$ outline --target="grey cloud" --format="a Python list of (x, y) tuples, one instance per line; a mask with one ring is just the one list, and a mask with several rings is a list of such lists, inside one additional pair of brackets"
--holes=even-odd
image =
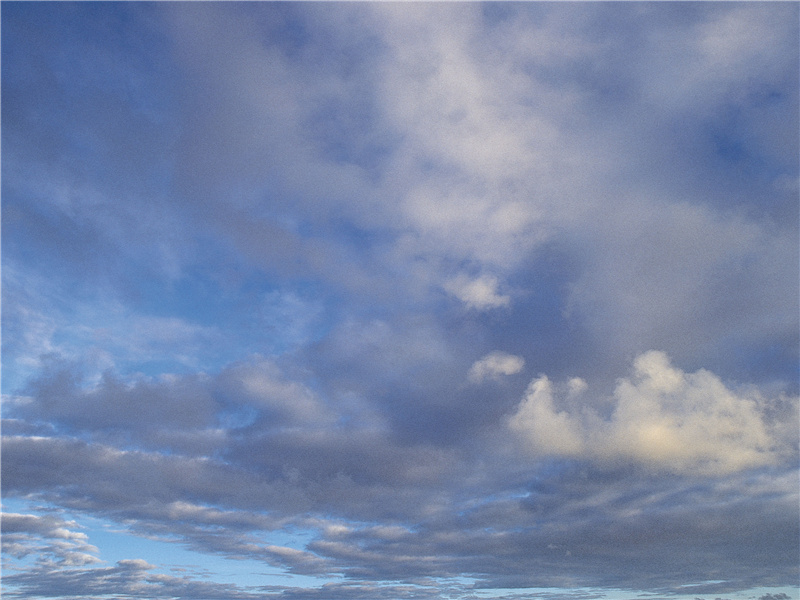
[[(608, 230), (619, 230), (619, 236), (594, 241), (592, 265), (571, 286), (569, 305), (581, 315), (594, 336), (615, 347), (637, 353), (645, 350), (648, 343), (684, 360), (699, 361), (701, 356), (723, 356), (721, 345), (734, 342), (741, 348), (760, 348), (770, 339), (780, 339), (785, 358), (778, 363), (782, 367), (796, 350), (796, 312), (792, 307), (796, 294), (785, 288), (786, 283), (797, 279), (795, 261), (776, 258), (796, 254), (795, 232), (780, 233), (740, 219), (723, 219), (706, 208), (688, 205), (648, 206), (639, 203), (635, 206), (626, 203), (624, 211), (608, 213)], [(728, 358), (728, 364), (702, 365), (722, 370), (722, 375), (734, 378), (744, 367)], [(648, 239), (644, 246), (632, 254), (630, 245)]]
[[(717, 350), (704, 341), (739, 335), (741, 325), (722, 324), (720, 314), (741, 313), (736, 323), (754, 322), (755, 314), (778, 314), (779, 323), (759, 324), (746, 333), (750, 351), (764, 350), (764, 325), (782, 330), (787, 348), (795, 341), (796, 321), (781, 299), (794, 297), (781, 282), (796, 280), (791, 257), (796, 218), (777, 220), (790, 234), (775, 241), (769, 229), (756, 232), (766, 245), (737, 246), (744, 232), (737, 224), (715, 224), (716, 209), (684, 231), (685, 219), (666, 206), (677, 200), (704, 205), (714, 196), (727, 203), (731, 194), (695, 189), (667, 190), (666, 179), (680, 182), (701, 151), (681, 157), (682, 146), (665, 159), (646, 140), (665, 138), (653, 132), (653, 112), (665, 114), (667, 106), (688, 105), (659, 125), (666, 130), (694, 115), (693, 127), (701, 132), (720, 106), (742, 96), (735, 86), (783, 89), (794, 58), (781, 50), (794, 31), (789, 7), (691, 9), (614, 7), (610, 13), (593, 7), (560, 11), (516, 10), (512, 19), (489, 22), (476, 8), (437, 7), (431, 21), (424, 11), (400, 18), (387, 8), (355, 6), (343, 14), (323, 6), (298, 9), (261, 8), (262, 19), (206, 5), (181, 11), (165, 6), (149, 24), (174, 41), (174, 66), (194, 72), (203, 85), (203, 109), (194, 112), (178, 143), (182, 209), (200, 200), (198, 219), (219, 234), (220, 246), (237, 245), (245, 261), (290, 279), (311, 274), (389, 304), (429, 297), (460, 272), (453, 266), (468, 261), (497, 272), (500, 287), (547, 240), (578, 235), (571, 243), (588, 246), (584, 276), (571, 284), (572, 320), (586, 326), (599, 347), (613, 346), (618, 357), (657, 346), (674, 354)], [(342, 169), (314, 147), (316, 129), (305, 126), (322, 104), (357, 106), (369, 103), (385, 107), (370, 116), (370, 131), (389, 132), (404, 141), (386, 153), (387, 169), (371, 179), (357, 169)], [(328, 45), (263, 43), (271, 28), (300, 21)], [(641, 257), (615, 242), (638, 233), (647, 240), (655, 236), (665, 255)], [(760, 265), (721, 263), (707, 252), (720, 241), (731, 251), (764, 256)], [(663, 268), (666, 257), (699, 244), (691, 274)], [(658, 182), (630, 180), (622, 190), (620, 182), (632, 161), (650, 160)], [(409, 154), (422, 148), (450, 166), (444, 172), (421, 168)], [(700, 56), (688, 85), (683, 71), (654, 68), (653, 63), (685, 64), (694, 53)], [(752, 22), (777, 41), (763, 49), (741, 24)], [(333, 238), (344, 221), (360, 232), (359, 243)], [(640, 202), (649, 218), (619, 222), (615, 215), (629, 214)], [(624, 300), (603, 284), (611, 277), (632, 296)], [(579, 233), (587, 226), (595, 232), (598, 216), (605, 225), (602, 240)], [(763, 190), (739, 197), (740, 202), (762, 205)], [(397, 88), (425, 92), (405, 101), (390, 92)], [(466, 74), (475, 85), (464, 91), (453, 73)], [(610, 94), (608, 81), (625, 84), (625, 94)], [(778, 123), (777, 106), (758, 108)], [(359, 62), (354, 46), (375, 50)], [(480, 148), (488, 157), (474, 156), (464, 148)], [(456, 116), (441, 114), (442, 99)], [(794, 355), (786, 354), (781, 363), (784, 372)], [(171, 251), (184, 247), (183, 240), (172, 240)], [(715, 288), (697, 302), (697, 290)], [(364, 24), (359, 35), (352, 34), (352, 23)], [(521, 161), (509, 174), (495, 172)], [(720, 61), (734, 65), (730, 70), (716, 68)], [(313, 57), (338, 68), (321, 68)], [(486, 296), (495, 304), (506, 295)], [(632, 32), (654, 31), (649, 38)], [(414, 121), (415, 110), (427, 121)]]
[(27, 390), (32, 401), (19, 402), (12, 410), (32, 421), (47, 421), (77, 433), (91, 434), (95, 439), (102, 439), (126, 447), (142, 444), (200, 454), (212, 453), (224, 438), (224, 434), (217, 428), (216, 413), (217, 405), (212, 397), (207, 377), (202, 374), (156, 380), (138, 379), (123, 381), (110, 372), (106, 372), (98, 384), (92, 387), (85, 384), (80, 366), (53, 358), (45, 361), (38, 377), (29, 382)]
[[(376, 196), (387, 200), (370, 208), (370, 229), (391, 231), (404, 222), (413, 231), (401, 237), (389, 232), (388, 245), (404, 249), (386, 255), (370, 244), (360, 250), (361, 260), (346, 253), (335, 262), (350, 265), (346, 276), (338, 265), (316, 263), (322, 273), (337, 273), (344, 282), (357, 274), (380, 288), (386, 266), (395, 278), (395, 289), (411, 290), (421, 283), (436, 288), (456, 275), (446, 262), (468, 260), (497, 269), (504, 276), (558, 232), (603, 231), (602, 240), (580, 232), (576, 244), (589, 246), (584, 276), (571, 284), (567, 306), (603, 348), (611, 344), (620, 356), (658, 346), (677, 356), (714, 352), (706, 340), (728, 339), (759, 314), (776, 315), (767, 329), (783, 331), (788, 349), (798, 324), (784, 298), (795, 297), (785, 286), (797, 277), (791, 260), (795, 226), (776, 238), (760, 219), (747, 223), (717, 218), (716, 205), (704, 213), (709, 194), (703, 190), (666, 190), (662, 182), (631, 180), (623, 190), (616, 175), (630, 160), (656, 151), (639, 140), (653, 139), (651, 113), (668, 105), (690, 102), (695, 119), (713, 119), (713, 107), (728, 102), (740, 71), (770, 87), (785, 85), (781, 75), (757, 67), (765, 60), (783, 72), (793, 60), (785, 53), (767, 57), (739, 25), (754, 15), (757, 23), (785, 23), (771, 34), (783, 41), (792, 35), (791, 19), (780, 18), (782, 9), (768, 15), (748, 8), (701, 10), (680, 14), (664, 6), (638, 13), (615, 6), (616, 26), (599, 10), (570, 11), (582, 27), (555, 13), (539, 24), (522, 10), (518, 16), (533, 36), (515, 21), (484, 31), (477, 10), (454, 11), (444, 7), (435, 9), (458, 18), (442, 32), (422, 13), (395, 18), (389, 9), (352, 10), (352, 18), (381, 33), (386, 52), (400, 57), (383, 76), (377, 92), (417, 88), (425, 94), (405, 102), (394, 94), (377, 126), (406, 132), (406, 143), (444, 157), (458, 175), (436, 175), (411, 166), (400, 148), (394, 161), (421, 184), (399, 188), (404, 213), (394, 214), (396, 181), (391, 178), (347, 196), (351, 202), (329, 199), (337, 193), (335, 183), (322, 200), (314, 192), (296, 207), (310, 218), (327, 213), (320, 205), (363, 208), (363, 198)], [(470, 131), (488, 129), (530, 148), (546, 147), (548, 158), (555, 151), (563, 159), (525, 160), (526, 164), (548, 165), (531, 174), (522, 167), (509, 175), (517, 192), (496, 199), (490, 190), (498, 175), (488, 166), (495, 163), (460, 154), (458, 148), (484, 146), (493, 158), (503, 158), (514, 144), (470, 142)], [(210, 53), (225, 65), (233, 60), (235, 46), (256, 57), (261, 52), (276, 73), (270, 84), (294, 98), (307, 73), (278, 48), (258, 49), (248, 27), (201, 51), (188, 49), (187, 61), (200, 61), (191, 52)], [(290, 236), (278, 246), (300, 249), (305, 243), (296, 234), (271, 232), (273, 225), (244, 225), (256, 207), (244, 207), (240, 221), (229, 233), (247, 245), (252, 237), (254, 254), (269, 254), (288, 264), (283, 251), (263, 244)], [(651, 68), (659, 60), (683, 65), (684, 40), (692, 40), (699, 30), (702, 48), (693, 85), (704, 94), (674, 84), (678, 73)], [(626, 98), (609, 98), (593, 87), (608, 78), (632, 82), (662, 77), (658, 93), (632, 89)], [(566, 120), (596, 115), (603, 100), (627, 115), (636, 107), (634, 120), (603, 121), (605, 129), (591, 132)], [(658, 14), (666, 19), (649, 39), (616, 36), (618, 29), (640, 27)], [(692, 162), (699, 150), (684, 160), (677, 148), (669, 160), (653, 157), (654, 167), (673, 174)], [(549, 102), (518, 78), (520, 66), (545, 90), (559, 94), (559, 103)], [(427, 268), (411, 274), (392, 257), (424, 257)], [(451, 124), (440, 112), (440, 96), (467, 115)], [(447, 69), (474, 79), (481, 93), (462, 91)], [(762, 347), (766, 327), (758, 325), (744, 335), (750, 348)], [(650, 239), (653, 253), (632, 252), (618, 241)], [(727, 27), (748, 43), (719, 47)], [(213, 76), (233, 89), (241, 68)], [(215, 27), (230, 33), (237, 17), (222, 10), (223, 19)], [(589, 88), (571, 103), (562, 101), (563, 92), (578, 86)], [(559, 68), (576, 80), (553, 79), (553, 56), (561, 56)], [(531, 219), (532, 226), (513, 231), (502, 226), (504, 215), (516, 226)], [(722, 73), (713, 66), (723, 59), (736, 65), (734, 71)], [(761, 257), (759, 266), (734, 259), (756, 252)], [(262, 113), (255, 120), (275, 126), (280, 117)], [(630, 54), (629, 44), (637, 47), (635, 65), (620, 56)], [(511, 111), (512, 100), (537, 109)], [(302, 163), (316, 167), (327, 163), (316, 156)], [(416, 111), (432, 124), (423, 128), (413, 117)], [(488, 51), (484, 54), (470, 53), (468, 41)], [(743, 317), (734, 321), (721, 318), (733, 310)], [(401, 33), (406, 27), (416, 30), (411, 42)], [(334, 19), (328, 30), (335, 36), (341, 23)], [(305, 111), (310, 100), (298, 100), (296, 110)], [(558, 145), (541, 132), (554, 129)], [(295, 139), (299, 133), (262, 139)], [(297, 79), (287, 80), (290, 61)], [(287, 123), (303, 121), (299, 115), (289, 115)], [(246, 89), (257, 97), (260, 89), (248, 84)], [(492, 100), (500, 88), (506, 99)], [(438, 54), (427, 52), (433, 39)], [(492, 304), (505, 296), (486, 296)], [(236, 156), (248, 155), (246, 147), (236, 151)], [(525, 60), (540, 61), (539, 65), (525, 66)], [(188, 17), (180, 27), (194, 27)], [(669, 122), (686, 118), (683, 111)], [(673, 44), (657, 44), (661, 36)], [(695, 206), (674, 205), (675, 199)], [(731, 373), (741, 365), (727, 365)]]
[(56, 597), (70, 599), (81, 599), (107, 598), (110, 594), (133, 598), (195, 598), (199, 600), (253, 600), (264, 596), (248, 592), (237, 586), (197, 580), (189, 577), (178, 577), (149, 572), (157, 568), (140, 559), (119, 560), (113, 567), (98, 567), (87, 569), (35, 569), (23, 573), (3, 575), (8, 587), (3, 593), (9, 597), (27, 598), (38, 597)]
[(329, 583), (317, 588), (295, 588), (283, 590), (267, 597), (276, 600), (375, 600), (421, 600), (438, 598), (449, 591), (430, 582), (428, 586), (420, 585), (370, 585), (350, 583)]
[(315, 392), (300, 382), (288, 380), (276, 363), (261, 357), (255, 357), (249, 362), (230, 366), (224, 370), (216, 380), (214, 387), (217, 394), (221, 394), (231, 405), (250, 405), (263, 414), (262, 418), (276, 426), (281, 424), (301, 426), (321, 427), (335, 423), (335, 416)]
[[(548, 484), (574, 486), (571, 494), (553, 490), (552, 505), (536, 507), (542, 494), (534, 491), (523, 501), (524, 511), (506, 513), (515, 520), (478, 520), (472, 525), (470, 511), (454, 522), (433, 522), (413, 529), (337, 530), (335, 538), (314, 543), (311, 547), (354, 566), (354, 577), (400, 577), (406, 561), (411, 571), (437, 577), (453, 570), (481, 579), (481, 586), (496, 587), (540, 587), (571, 585), (606, 586), (613, 581), (629, 589), (668, 590), (674, 593), (687, 581), (705, 581), (710, 569), (719, 568), (718, 574), (731, 588), (790, 580), (796, 572), (796, 555), (779, 559), (796, 541), (798, 534), (792, 511), (793, 496), (788, 480), (780, 513), (760, 514), (760, 500), (746, 501), (724, 490), (728, 484), (700, 489), (694, 484), (674, 479), (657, 483), (653, 480), (622, 487), (617, 480), (618, 497), (609, 500), (609, 480), (581, 469), (554, 473)], [(611, 544), (624, 559), (615, 567), (603, 564), (604, 552)], [(699, 508), (688, 515), (684, 508), (688, 501)], [(763, 490), (764, 499), (774, 492)], [(495, 510), (492, 503), (482, 510)]]
[(78, 509), (135, 518), (162, 504), (200, 499), (203, 503), (241, 508), (267, 509), (271, 506), (294, 506), (298, 510), (309, 505), (301, 490), (294, 489), (280, 480), (271, 482), (250, 476), (246, 473), (211, 459), (164, 455), (156, 452), (126, 451), (74, 439), (8, 436), (3, 441), (4, 460), (3, 475), (6, 492), (18, 494), (36, 493)]
[[(5, 436), (3, 448), (3, 478), (5, 494), (32, 495), (68, 508), (103, 515), (143, 535), (152, 535), (196, 550), (234, 558), (250, 557), (300, 574), (333, 574), (373, 581), (399, 581), (415, 575), (441, 579), (467, 573), (485, 586), (620, 585), (634, 589), (673, 589), (680, 583), (661, 570), (667, 555), (675, 572), (696, 582), (708, 578), (712, 565), (732, 589), (790, 580), (796, 570), (791, 558), (777, 561), (800, 535), (793, 524), (791, 475), (782, 471), (744, 472), (736, 478), (708, 484), (677, 478), (654, 479), (644, 471), (604, 471), (580, 462), (570, 463), (523, 461), (501, 440), (502, 418), (482, 437), (440, 445), (425, 443), (421, 437), (402, 439), (402, 424), (380, 415), (358, 414), (359, 403), (327, 397), (327, 409), (346, 419), (322, 429), (314, 419), (277, 422), (267, 418), (246, 421), (225, 430), (225, 444), (213, 459), (200, 455), (165, 455), (153, 450), (122, 450), (111, 445), (61, 437)], [(233, 365), (216, 379), (191, 380), (202, 397), (227, 389), (232, 396), (210, 406), (224, 412), (237, 402), (254, 402), (236, 386), (254, 373), (312, 405), (323, 397), (290, 381), (274, 362)], [(308, 527), (317, 534), (304, 550), (283, 548), (270, 542), (270, 532), (289, 526)], [(613, 543), (630, 567), (608, 568), (602, 550)], [(68, 419), (58, 403), (44, 404), (40, 416)], [(147, 448), (152, 442), (145, 429), (133, 428), (131, 441)], [(184, 388), (187, 383), (178, 378), (162, 382), (164, 398), (178, 397), (168, 387)], [(207, 418), (174, 421), (190, 432), (202, 429)], [(47, 386), (70, 379), (62, 372), (37, 390), (45, 396), (54, 392)], [(453, 371), (461, 381), (469, 362)], [(75, 398), (83, 392), (65, 384)], [(100, 412), (94, 429), (105, 423)], [(748, 576), (738, 574), (746, 562)]]
[(187, 598), (203, 600), (234, 600), (267, 599), (271, 600), (332, 599), (397, 598), (413, 600), (439, 597), (442, 590), (429, 581), (426, 585), (377, 585), (346, 583), (329, 583), (316, 588), (266, 586), (258, 588), (216, 583), (202, 580), (189, 576), (178, 577), (155, 572), (156, 566), (139, 559), (124, 559), (109, 567), (78, 568), (64, 569), (51, 565), (19, 573), (4, 573), (4, 594), (12, 598), (50, 597), (71, 598), (104, 598), (110, 595), (122, 595), (133, 598)]
[[(796, 498), (791, 471), (752, 473), (706, 485), (678, 478), (649, 478), (622, 472), (597, 472), (579, 464), (542, 466), (525, 474), (503, 474), (491, 488), (491, 497), (475, 496), (476, 490), (446, 480), (435, 486), (422, 486), (412, 478), (398, 494), (396, 485), (403, 475), (389, 471), (379, 475), (395, 485), (380, 486), (381, 479), (366, 483), (341, 475), (327, 479), (319, 472), (269, 482), (240, 468), (140, 455), (117, 455), (72, 443), (68, 455), (61, 450), (53, 472), (44, 474), (42, 448), (64, 443), (11, 440), (4, 447), (4, 472), (8, 493), (31, 492), (74, 509), (88, 510), (126, 523), (135, 518), (140, 533), (164, 536), (198, 550), (234, 557), (247, 557), (283, 565), (298, 573), (341, 573), (353, 578), (381, 581), (423, 576), (441, 578), (467, 573), (487, 586), (545, 586), (565, 584), (673, 590), (688, 581), (704, 581), (713, 572), (731, 588), (790, 582), (796, 575), (797, 560), (788, 552), (800, 538), (793, 508)], [(292, 522), (319, 531), (304, 552), (270, 546), (268, 531)], [(612, 569), (603, 557), (609, 544), (625, 559)], [(37, 465), (44, 478), (37, 483), (29, 469), (23, 478), (21, 464)], [(292, 519), (300, 513), (319, 515), (317, 522)], [(505, 500), (497, 498), (503, 476), (508, 493)], [(359, 525), (349, 519), (376, 520), (376, 525)], [(285, 514), (277, 520), (264, 514), (265, 510)], [(322, 515), (340, 514), (341, 520), (331, 522)], [(241, 512), (248, 503), (257, 514)], [(378, 463), (389, 466), (395, 463), (378, 457)], [(196, 506), (180, 499), (196, 497)]]
[(23, 558), (32, 554), (37, 556), (37, 563), (44, 568), (55, 568), (80, 566), (101, 562), (97, 555), (100, 551), (89, 543), (87, 534), (77, 531), (78, 525), (73, 521), (66, 521), (54, 515), (43, 515), (22, 514), (3, 512), (2, 517), (2, 551), (17, 558)]
[[(130, 429), (142, 450), (122, 450), (110, 444), (66, 438), (5, 435), (3, 450), (3, 477), (6, 494), (35, 496), (68, 508), (106, 516), (143, 535), (153, 535), (197, 550), (235, 558), (250, 557), (297, 573), (332, 574), (374, 581), (398, 581), (415, 575), (441, 579), (467, 573), (485, 586), (609, 585), (613, 581), (634, 589), (671, 589), (680, 584), (661, 571), (665, 555), (680, 575), (701, 582), (715, 564), (732, 588), (786, 581), (795, 573), (791, 560), (776, 561), (774, 556), (791, 548), (799, 533), (793, 525), (791, 477), (784, 471), (751, 471), (710, 484), (672, 477), (659, 480), (629, 466), (606, 464), (603, 470), (580, 461), (565, 463), (522, 460), (502, 438), (502, 418), (477, 438), (430, 445), (420, 436), (402, 438), (402, 422), (384, 418), (392, 413), (358, 414), (360, 403), (318, 394), (288, 379), (273, 361), (233, 364), (217, 378), (189, 379), (201, 398), (227, 390), (229, 397), (209, 406), (224, 413), (237, 403), (264, 402), (276, 389), (314, 407), (321, 398), (340, 420), (321, 429), (315, 419), (275, 421), (267, 416), (229, 425), (216, 455), (167, 455), (147, 449), (152, 441), (145, 427)], [(318, 533), (303, 551), (271, 544), (270, 532), (289, 526), (307, 527)], [(63, 370), (36, 390), (52, 396), (54, 381), (77, 398), (81, 392)], [(612, 543), (633, 567), (609, 568), (602, 556)], [(270, 384), (252, 398), (239, 387), (254, 373)], [(44, 403), (39, 417), (70, 421), (58, 403)], [(184, 389), (186, 382), (177, 378), (162, 382), (160, 391), (166, 398), (179, 397), (168, 388)], [(176, 420), (188, 432), (201, 431), (208, 418)], [(461, 382), (469, 362), (452, 371)], [(105, 426), (102, 411), (92, 428)], [(386, 344), (383, 334), (366, 338)], [(736, 574), (747, 563), (748, 577)], [(398, 378), (410, 367), (399, 364)], [(139, 417), (146, 423), (158, 414)]]

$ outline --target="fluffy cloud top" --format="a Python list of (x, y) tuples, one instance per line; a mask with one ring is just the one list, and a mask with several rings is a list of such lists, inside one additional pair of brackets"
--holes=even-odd
[(545, 375), (532, 381), (524, 398), (508, 424), (535, 453), (585, 457), (589, 459), (614, 462), (628, 460), (659, 470), (682, 474), (719, 475), (774, 463), (790, 441), (781, 437), (780, 428), (769, 422), (770, 402), (759, 394), (732, 391), (713, 373), (702, 369), (694, 373), (686, 373), (672, 366), (665, 352), (650, 351), (635, 358), (633, 376), (620, 379), (613, 393), (614, 407), (610, 417), (604, 419), (595, 411), (582, 406), (559, 410), (555, 406), (568, 403), (568, 396), (584, 393), (585, 383), (572, 379), (564, 398), (557, 398), (550, 380)]

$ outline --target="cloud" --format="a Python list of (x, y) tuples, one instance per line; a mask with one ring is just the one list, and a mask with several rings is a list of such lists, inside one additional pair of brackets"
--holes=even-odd
[[(458, 504), (439, 520), (409, 529), (337, 528), (325, 541), (312, 544), (314, 550), (357, 566), (359, 576), (394, 577), (409, 572), (437, 577), (452, 571), (473, 573), (478, 588), (560, 587), (571, 581), (575, 585), (604, 586), (615, 580), (626, 588), (677, 593), (687, 581), (703, 581), (703, 575), (714, 563), (722, 568), (724, 584), (732, 589), (752, 583), (753, 563), (741, 563), (741, 572), (735, 572), (744, 547), (761, 547), (750, 559), (763, 566), (777, 560), (785, 577), (797, 567), (781, 556), (781, 548), (789, 548), (798, 535), (793, 512), (797, 495), (795, 476), (788, 468), (780, 477), (775, 473), (749, 474), (712, 483), (661, 473), (648, 477), (632, 477), (630, 472), (596, 470), (583, 464), (554, 462), (528, 482), (526, 493)], [(778, 511), (768, 518), (757, 498), (778, 497)], [(601, 558), (615, 542), (624, 562), (609, 564)], [(779, 537), (767, 547), (759, 544), (766, 529)], [(739, 494), (740, 486), (750, 487), (755, 494), (745, 501)], [(751, 527), (756, 513), (761, 526)], [(686, 512), (686, 502), (695, 508)]]
[(571, 415), (564, 411), (556, 412), (553, 401), (552, 386), (547, 377), (542, 376), (531, 383), (518, 410), (509, 421), (509, 427), (523, 437), (533, 450), (541, 453), (571, 456), (581, 453), (584, 445), (582, 431)]
[(664, 353), (650, 352), (638, 357), (634, 363), (635, 375), (631, 380), (622, 380), (614, 393), (617, 404), (611, 419), (610, 447), (600, 451), (610, 456), (629, 456), (648, 464), (661, 465), (678, 472), (725, 473), (772, 463), (784, 441), (774, 438), (764, 415), (766, 407), (764, 401), (757, 396), (740, 395), (730, 390), (713, 373), (703, 370), (688, 375), (672, 367)]
[[(622, 212), (596, 216), (604, 222), (602, 240), (586, 229), (593, 252), (581, 274), (568, 285), (567, 311), (591, 331), (600, 348), (610, 346), (635, 355), (654, 347), (666, 350), (676, 359), (695, 363), (712, 359), (727, 378), (740, 378), (743, 369), (753, 369), (748, 360), (736, 361), (735, 356), (749, 357), (764, 352), (775, 339), (785, 340), (773, 366), (783, 369), (796, 353), (798, 328), (795, 290), (789, 288), (789, 282), (799, 279), (795, 259), (780, 261), (777, 256), (797, 255), (796, 230), (773, 231), (752, 220), (721, 214), (709, 207), (683, 203), (656, 203), (621, 200)], [(736, 353), (725, 347), (732, 342), (740, 349)], [(772, 377), (762, 372), (760, 377)]]
[(468, 378), (471, 382), (478, 383), (488, 378), (496, 379), (503, 375), (512, 375), (520, 372), (523, 368), (525, 362), (522, 357), (510, 354), (500, 351), (494, 351), (481, 358), (472, 365), (468, 374)]
[(510, 302), (510, 296), (498, 294), (498, 279), (491, 275), (483, 275), (477, 278), (473, 278), (462, 274), (448, 281), (444, 285), (445, 290), (466, 304), (468, 308), (483, 310), (508, 306)]
[[(685, 36), (686, 46), (669, 49), (658, 61), (664, 69), (647, 80), (648, 86), (644, 91), (656, 102), (673, 110), (696, 109), (699, 94), (706, 103), (719, 102), (731, 97), (739, 99), (751, 92), (755, 80), (773, 82), (781, 79), (789, 66), (788, 57), (775, 50), (794, 35), (792, 27), (783, 22), (781, 11), (774, 12), (752, 11), (745, 7), (732, 7), (728, 10), (708, 13), (707, 18), (699, 21), (690, 28), (691, 36)], [(764, 35), (769, 35), (776, 43), (763, 44)]]
[(97, 382), (86, 381), (82, 367), (71, 362), (52, 357), (44, 361), (38, 377), (28, 382), (27, 390), (35, 400), (19, 404), (18, 409), (29, 421), (55, 423), (67, 430), (124, 446), (133, 443), (189, 452), (210, 452), (222, 441), (216, 416), (217, 402), (211, 395), (210, 378), (202, 373), (177, 376), (166, 374), (156, 379), (137, 376), (124, 379), (107, 370)]
[(255, 356), (251, 362), (231, 366), (221, 373), (216, 382), (216, 390), (234, 404), (249, 405), (262, 412), (275, 424), (282, 423), (289, 425), (330, 425), (336, 417), (313, 391), (300, 382), (288, 380), (277, 365), (271, 360)]
[[(797, 83), (797, 6), (789, 4), (449, 4), (408, 6), (321, 3), (90, 5), (12, 3), (3, 13), (3, 331), (3, 494), (42, 509), (20, 508), (3, 523), (7, 556), (20, 557), (19, 569), (2, 580), (18, 597), (365, 598), (477, 597), (554, 597), (540, 588), (558, 586), (560, 595), (723, 593), (797, 583), (797, 241)], [(119, 531), (224, 559), (259, 561), (266, 585), (257, 589), (165, 575), (152, 556), (103, 565), (79, 524), (94, 516), (111, 521)], [(317, 577), (269, 585), (272, 575)]]
[(99, 598), (111, 595), (135, 598), (142, 597), (189, 597), (201, 600), (254, 600), (265, 596), (250, 592), (238, 586), (205, 581), (190, 577), (179, 577), (153, 572), (157, 567), (141, 559), (122, 559), (113, 566), (82, 569), (52, 569), (36, 568), (22, 573), (4, 574), (7, 587), (3, 594), (13, 598), (48, 597)]
[[(119, 453), (103, 447), (45, 439), (5, 439), (4, 444), (4, 484), (9, 494), (25, 493), (109, 518), (141, 535), (160, 536), (218, 556), (260, 560), (295, 573), (339, 573), (362, 582), (395, 581), (422, 577), (445, 578), (469, 572), (484, 586), (557, 586), (569, 581), (586, 585), (677, 588), (688, 581), (702, 581), (714, 572), (718, 578), (734, 582), (745, 573), (752, 579), (728, 584), (734, 587), (795, 576), (797, 562), (787, 550), (796, 547), (796, 474), (793, 469), (754, 471), (711, 481), (659, 472), (647, 477), (624, 469), (593, 469), (590, 463), (553, 463), (540, 470), (505, 456), (480, 455), (480, 463), (453, 461), (431, 468), (436, 452), (398, 448), (379, 454), (384, 438), (372, 446), (351, 436), (330, 437), (329, 442), (309, 449), (309, 438), (286, 439), (286, 453), (264, 438), (260, 446), (254, 439), (242, 446), (242, 454), (228, 454), (229, 463), (138, 453)], [(272, 542), (268, 532), (283, 527), (311, 528), (311, 539), (304, 549), (282, 549)], [(624, 541), (617, 553), (626, 560), (610, 566), (601, 549)], [(288, 465), (298, 471), (279, 474)]]
[(100, 562), (98, 548), (88, 543), (88, 537), (85, 533), (74, 530), (79, 526), (75, 521), (65, 521), (54, 515), (42, 516), (3, 512), (2, 517), (2, 548), (3, 552), (20, 559), (32, 554), (37, 557), (37, 561), (42, 567), (55, 568), (81, 566)]
[[(509, 421), (509, 426), (535, 453), (582, 457), (604, 461), (629, 460), (655, 469), (684, 474), (719, 475), (775, 463), (791, 440), (777, 438), (780, 428), (770, 423), (767, 415), (771, 403), (757, 394), (735, 392), (726, 387), (718, 377), (706, 370), (686, 373), (672, 366), (664, 352), (650, 351), (635, 358), (633, 377), (620, 379), (613, 393), (614, 409), (608, 420), (601, 419), (595, 411), (556, 410), (551, 382), (544, 375), (532, 382), (525, 397)], [(798, 408), (795, 399), (782, 401), (783, 409), (791, 414)], [(586, 386), (578, 380), (570, 380), (570, 391), (582, 393)]]

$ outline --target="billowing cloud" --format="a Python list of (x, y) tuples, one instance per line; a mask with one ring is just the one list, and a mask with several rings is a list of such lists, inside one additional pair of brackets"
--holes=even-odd
[[(630, 460), (656, 469), (685, 474), (722, 474), (774, 463), (795, 441), (777, 436), (779, 429), (769, 415), (781, 403), (782, 419), (796, 417), (797, 399), (768, 400), (755, 393), (734, 393), (713, 373), (702, 369), (694, 373), (686, 373), (672, 366), (664, 352), (650, 351), (635, 358), (633, 377), (620, 379), (613, 393), (613, 411), (606, 420), (588, 407), (557, 410), (552, 383), (544, 376), (533, 381), (514, 415), (509, 419), (509, 425), (536, 453), (566, 456), (583, 456), (604, 461)], [(584, 381), (574, 379), (569, 382), (569, 395), (582, 394), (586, 388)]]
[(773, 594), (769, 593), (760, 597), (759, 600), (791, 600), (787, 593), (781, 593)]
[(569, 456), (578, 454), (583, 450), (584, 442), (580, 426), (569, 413), (562, 411), (556, 412), (553, 400), (552, 385), (546, 376), (542, 376), (531, 383), (518, 410), (509, 422), (509, 427), (514, 431), (520, 433), (535, 450), (543, 453)]

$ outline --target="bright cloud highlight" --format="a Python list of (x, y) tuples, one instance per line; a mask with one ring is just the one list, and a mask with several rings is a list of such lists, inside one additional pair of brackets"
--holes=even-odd
[[(566, 397), (558, 398), (545, 375), (533, 381), (514, 415), (509, 419), (509, 425), (535, 453), (585, 457), (591, 460), (610, 461), (629, 460), (658, 470), (691, 475), (720, 475), (774, 463), (792, 440), (781, 439), (767, 417), (771, 402), (757, 394), (737, 394), (726, 387), (718, 377), (706, 370), (686, 373), (672, 366), (664, 352), (650, 351), (635, 358), (633, 376), (620, 379), (613, 393), (614, 410), (606, 420), (585, 404), (559, 411), (555, 406), (566, 403)], [(570, 380), (570, 395), (585, 392), (585, 386)]]

